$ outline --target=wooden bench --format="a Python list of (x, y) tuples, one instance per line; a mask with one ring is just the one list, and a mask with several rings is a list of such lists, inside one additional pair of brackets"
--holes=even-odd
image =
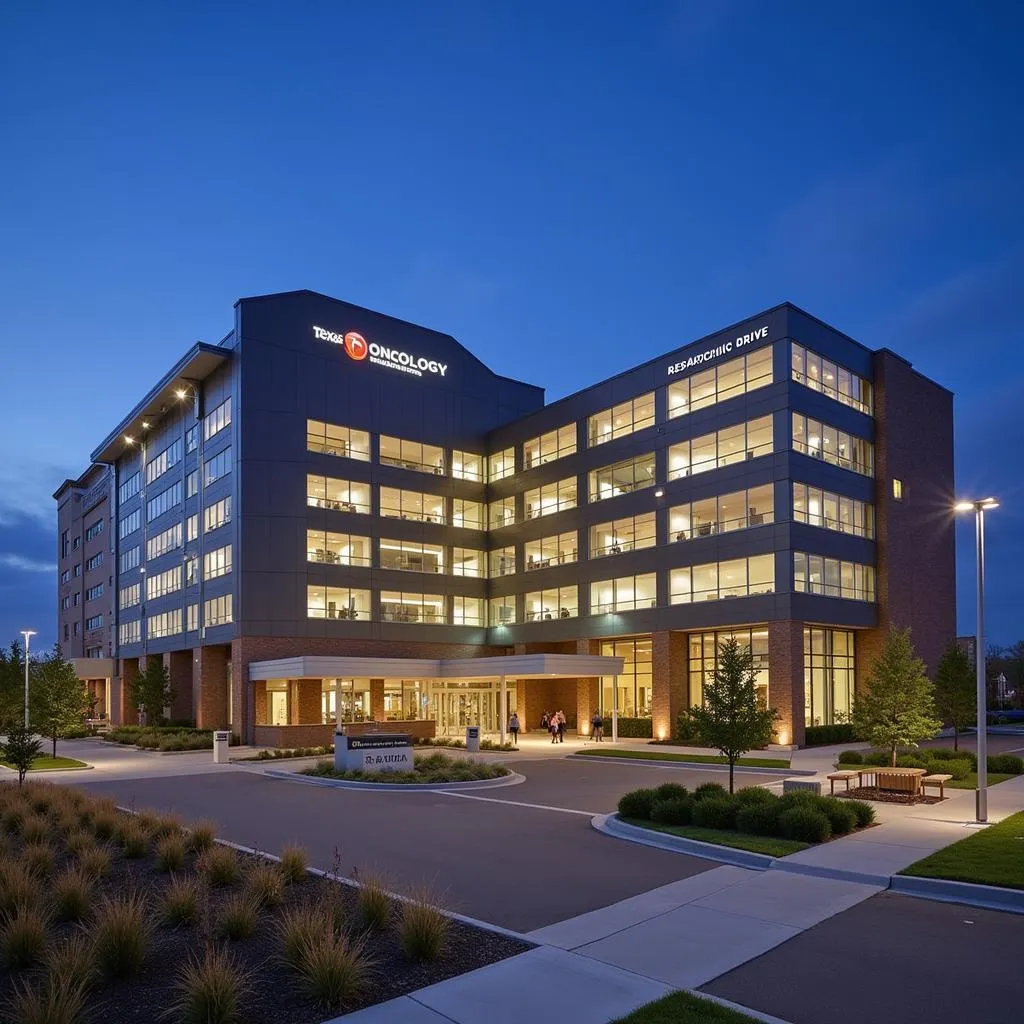
[(847, 792), (850, 787), (850, 779), (855, 778), (860, 779), (862, 772), (859, 770), (840, 770), (828, 775), (827, 778), (830, 783), (830, 794), (834, 796), (834, 787), (835, 781), (845, 781)]
[(924, 776), (921, 780), (922, 789), (933, 785), (939, 789), (940, 800), (944, 798), (944, 785), (954, 777), (949, 774), (933, 774)]
[(922, 777), (926, 775), (926, 769), (881, 767), (875, 768), (878, 789), (906, 793), (913, 798), (919, 794)]

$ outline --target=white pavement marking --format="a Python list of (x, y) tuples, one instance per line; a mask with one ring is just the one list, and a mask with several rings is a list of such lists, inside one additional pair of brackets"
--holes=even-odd
[(433, 790), (439, 795), (479, 801), (496, 803), (508, 806), (513, 806), (580, 815), (591, 817), (595, 816), (598, 812), (588, 811), (524, 802), (485, 797), (461, 792), (455, 792), (440, 790)]

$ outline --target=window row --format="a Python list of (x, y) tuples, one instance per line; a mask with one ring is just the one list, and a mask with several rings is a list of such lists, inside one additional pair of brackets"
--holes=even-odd
[(146, 599), (151, 600), (179, 591), (182, 587), (182, 565), (177, 565), (165, 571), (147, 576), (146, 581)]
[(793, 449), (837, 466), (869, 476), (873, 475), (874, 469), (873, 464), (874, 456), (873, 445), (868, 441), (800, 414), (792, 413)]
[(141, 472), (136, 471), (124, 479), (120, 484), (118, 493), (119, 497), (119, 504), (122, 504), (140, 492), (141, 486)]
[(182, 483), (179, 481), (158, 494), (147, 502), (146, 511), (147, 523), (152, 521), (182, 502)]
[(774, 522), (774, 487), (771, 483), (669, 508), (669, 537), (674, 541), (682, 541), (765, 525)]
[(765, 386), (773, 382), (773, 348), (769, 345), (743, 356), (733, 359), (670, 384), (668, 388), (668, 415), (670, 419), (707, 407)]
[(103, 533), (104, 527), (104, 520), (101, 518), (95, 521), (86, 528), (85, 535), (85, 540), (88, 541)]
[(770, 415), (721, 429), (713, 433), (694, 438), (671, 446), (668, 450), (668, 480), (675, 480), (759, 457), (773, 452), (773, 419)]
[(699, 565), (677, 568), (670, 571), (670, 603), (679, 604), (771, 593), (774, 591), (774, 553)]
[(145, 477), (147, 485), (151, 483), (180, 462), (183, 454), (182, 438), (178, 438), (146, 464), (145, 471)]
[(99, 552), (87, 559), (85, 565), (86, 571), (90, 571), (98, 568), (102, 564), (104, 559), (103, 552)]
[(148, 539), (146, 545), (146, 557), (148, 561), (159, 557), (182, 546), (182, 524), (178, 522)]
[(87, 589), (85, 593), (86, 600), (94, 600), (102, 596), (104, 589), (104, 584), (100, 583)]
[(104, 622), (104, 617), (101, 613), (87, 618), (85, 622), (85, 630), (94, 630), (102, 627)]
[(875, 601), (875, 570), (873, 566), (839, 560), (818, 555), (794, 552), (793, 558), (794, 576), (794, 589), (799, 592), (864, 601)]
[(851, 371), (793, 342), (791, 351), (792, 375), (794, 380), (829, 397), (869, 415), (872, 413), (872, 391), (870, 383)]
[(874, 510), (871, 504), (804, 484), (793, 482), (793, 520), (828, 529), (867, 538), (874, 538)]
[(118, 532), (119, 534), (119, 539), (123, 540), (132, 533), (141, 528), (142, 520), (142, 516), (141, 509), (136, 509), (120, 519)]
[(225, 428), (231, 423), (231, 398), (229, 397), (204, 417), (203, 426), (203, 432), (204, 442), (208, 440)]
[(119, 589), (119, 608), (122, 610), (135, 606), (141, 603), (141, 583), (135, 583)]
[(229, 446), (209, 459), (204, 464), (204, 486), (208, 486), (230, 473), (232, 466), (232, 450)]

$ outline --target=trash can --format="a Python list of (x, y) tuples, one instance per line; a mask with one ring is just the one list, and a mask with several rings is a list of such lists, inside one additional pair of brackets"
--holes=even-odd
[(467, 726), (466, 731), (466, 748), (468, 752), (479, 752), (480, 748), (480, 726)]
[(221, 764), (227, 764), (229, 760), (230, 731), (226, 730), (216, 730), (213, 734), (214, 763)]

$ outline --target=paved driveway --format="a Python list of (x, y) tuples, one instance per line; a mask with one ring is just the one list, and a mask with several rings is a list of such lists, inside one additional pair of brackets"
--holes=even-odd
[(1005, 1024), (1021, 1020), (1023, 988), (1017, 954), (1024, 942), (1024, 916), (882, 893), (810, 929), (704, 986), (703, 990), (798, 1024), (862, 1024), (867, 1021), (926, 1021), (930, 1024)]
[(305, 845), (314, 865), (329, 868), (337, 849), (343, 870), (378, 873), (396, 887), (428, 881), (446, 893), (451, 909), (523, 932), (559, 921), (715, 867), (712, 862), (624, 843), (599, 834), (590, 827), (590, 812), (610, 810), (625, 790), (670, 779), (694, 785), (722, 774), (545, 760), (521, 764), (530, 782), (476, 795), (484, 799), (427, 793), (372, 793), (321, 788), (230, 769), (202, 775), (85, 782), (85, 787), (139, 808), (171, 809), (186, 819), (210, 818), (217, 822), (222, 838), (277, 853), (289, 841)]

